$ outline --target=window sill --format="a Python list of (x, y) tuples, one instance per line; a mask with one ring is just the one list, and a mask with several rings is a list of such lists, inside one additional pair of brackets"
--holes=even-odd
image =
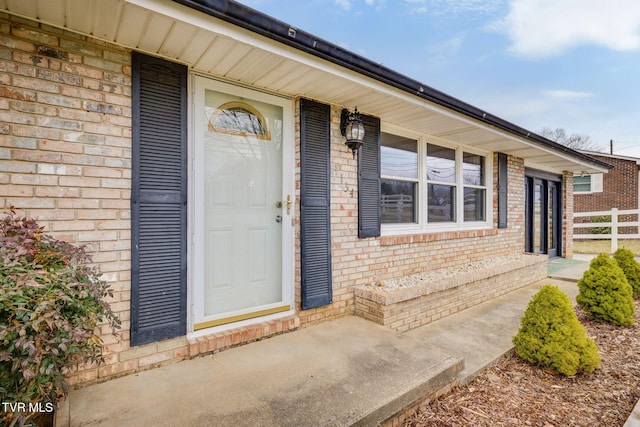
[(491, 228), (489, 229), (464, 230), (452, 231), (444, 231), (425, 233), (417, 233), (402, 235), (392, 235), (380, 237), (380, 246), (391, 246), (405, 244), (425, 243), (430, 242), (447, 240), (473, 238), (492, 236), (498, 235), (498, 228)]

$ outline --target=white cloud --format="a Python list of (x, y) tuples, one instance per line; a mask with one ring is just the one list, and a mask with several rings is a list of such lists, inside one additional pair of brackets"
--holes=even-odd
[(444, 14), (473, 12), (476, 13), (492, 13), (495, 9), (506, 0), (403, 0), (410, 9), (412, 13), (423, 13), (430, 12), (434, 14)]
[(596, 45), (619, 51), (628, 51), (640, 49), (640, 4), (634, 0), (512, 0), (509, 13), (502, 21), (495, 23), (493, 27), (505, 32), (511, 40), (510, 50), (517, 55), (536, 58), (558, 55), (571, 48), (582, 45)]
[(350, 10), (352, 5), (351, 0), (334, 0), (334, 3), (345, 10)]
[[(356, 6), (357, 0), (333, 0), (334, 4), (340, 7), (346, 11), (350, 11), (352, 7)], [(364, 0), (364, 5), (371, 7), (383, 7), (387, 0)]]
[(568, 90), (546, 90), (542, 92), (546, 97), (555, 99), (560, 100), (568, 100), (589, 98), (595, 96), (591, 93), (587, 92), (574, 91)]
[(439, 43), (434, 43), (428, 47), (428, 51), (430, 54), (430, 60), (437, 61), (441, 61), (456, 54), (460, 49), (464, 42), (464, 38), (463, 35), (457, 35)]

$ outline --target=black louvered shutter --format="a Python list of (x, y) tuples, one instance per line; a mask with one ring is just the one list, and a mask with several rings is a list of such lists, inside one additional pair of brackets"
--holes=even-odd
[(381, 225), (380, 202), (380, 121), (378, 118), (367, 116), (362, 116), (362, 120), (365, 127), (365, 136), (363, 146), (359, 149), (358, 160), (359, 164), (358, 169), (358, 236), (361, 238), (380, 236)]
[(187, 176), (187, 67), (133, 52), (132, 57), (133, 135), (132, 214), (132, 286), (131, 309), (131, 345), (139, 345), (186, 334), (186, 298)]
[(332, 303), (330, 208), (330, 106), (307, 100), (301, 99), (300, 105), (301, 153), (301, 194), (300, 198), (301, 208), (301, 283), (302, 309), (310, 309)]
[(508, 159), (506, 154), (502, 153), (498, 153), (498, 228), (507, 228), (508, 224), (507, 222), (508, 214)]

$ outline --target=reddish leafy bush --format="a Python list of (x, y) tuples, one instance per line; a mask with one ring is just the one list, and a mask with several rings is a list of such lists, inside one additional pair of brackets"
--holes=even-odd
[(79, 362), (102, 362), (102, 341), (98, 333), (98, 326), (106, 322), (115, 333), (120, 323), (105, 300), (112, 293), (105, 281), (101, 280), (98, 270), (91, 266), (91, 259), (84, 249), (48, 236), (34, 219), (19, 218), (12, 209), (0, 222), (0, 401), (16, 404), (13, 409), (2, 408), (2, 418), (5, 424), (21, 424), (34, 415), (32, 408), (52, 407), (69, 392), (64, 374)]

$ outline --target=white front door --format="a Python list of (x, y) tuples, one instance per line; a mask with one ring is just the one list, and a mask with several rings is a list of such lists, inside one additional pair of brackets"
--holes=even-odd
[(292, 121), (291, 101), (196, 76), (194, 103), (195, 144), (194, 151), (195, 245), (194, 330), (289, 310), (291, 306), (292, 203), (291, 183)]

